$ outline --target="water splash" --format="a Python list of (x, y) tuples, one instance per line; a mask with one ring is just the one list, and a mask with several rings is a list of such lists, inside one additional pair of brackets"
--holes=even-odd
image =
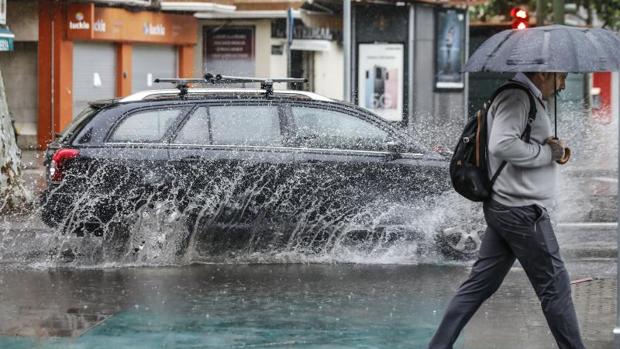
[[(27, 216), (6, 218), (0, 230), (0, 262), (6, 265), (19, 265), (37, 268), (76, 267), (83, 268), (180, 265), (195, 263), (345, 263), (410, 264), (446, 261), (436, 248), (435, 237), (439, 230), (450, 225), (468, 224), (467, 219), (481, 219), (480, 208), (449, 192), (439, 196), (429, 194), (409, 200), (396, 200), (389, 196), (377, 196), (366, 202), (346, 188), (325, 177), (322, 186), (310, 186), (308, 180), (317, 173), (305, 168), (300, 175), (286, 177), (285, 182), (275, 187), (267, 184), (281, 179), (278, 171), (246, 171), (238, 167), (232, 176), (210, 177), (218, 181), (191, 183), (179, 175), (174, 186), (164, 194), (160, 191), (143, 193), (138, 200), (129, 195), (127, 201), (142, 202), (137, 209), (126, 212), (127, 202), (118, 203), (118, 211), (107, 221), (98, 221), (99, 225), (93, 231), (86, 231), (99, 205), (110, 198), (91, 181), (88, 193), (77, 196), (71, 213), (52, 230), (41, 221), (41, 208)], [(336, 198), (364, 203), (352, 208)], [(190, 196), (181, 195), (189, 188), (196, 191)]]

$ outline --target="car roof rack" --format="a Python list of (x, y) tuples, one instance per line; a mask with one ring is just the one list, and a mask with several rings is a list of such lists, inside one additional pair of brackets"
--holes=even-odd
[(157, 78), (153, 81), (156, 83), (170, 83), (174, 84), (177, 89), (179, 89), (179, 96), (181, 99), (185, 99), (188, 93), (188, 89), (191, 84), (205, 84), (208, 82), (204, 79), (198, 78)]
[(272, 97), (274, 92), (273, 87), (273, 83), (306, 83), (309, 81), (304, 78), (267, 78), (245, 77), (228, 76), (219, 74), (215, 74), (207, 73), (204, 78), (204, 81), (214, 84), (248, 83), (260, 83), (260, 89), (265, 90), (265, 97)]
[(184, 100), (187, 96), (189, 87), (193, 84), (221, 84), (244, 83), (260, 83), (260, 89), (265, 91), (265, 97), (272, 97), (274, 92), (273, 87), (273, 83), (306, 83), (309, 81), (304, 78), (266, 78), (244, 77), (229, 76), (218, 74), (207, 73), (203, 78), (157, 78), (153, 81), (156, 83), (173, 83), (179, 91), (179, 97)]

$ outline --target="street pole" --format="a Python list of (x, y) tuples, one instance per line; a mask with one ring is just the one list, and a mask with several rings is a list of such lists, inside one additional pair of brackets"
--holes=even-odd
[(565, 1), (563, 0), (553, 0), (554, 18), (554, 23), (557, 24), (564, 24), (565, 10)]
[[(469, 72), (464, 72), (464, 111), (463, 115), (466, 117), (461, 121), (465, 122), (467, 120), (469, 113)], [(470, 26), (469, 7), (467, 7), (465, 13), (465, 26), (466, 30), (465, 35), (465, 46), (464, 48), (465, 52), (465, 56), (468, 60), (470, 54), (469, 50), (470, 42)]]
[[(617, 307), (616, 314), (617, 318), (616, 325), (613, 331), (614, 337), (615, 348), (620, 348), (620, 294), (619, 287), (617, 287)], [(612, 73), (612, 96), (618, 96), (618, 92), (620, 91), (620, 83), (617, 72)], [(618, 240), (617, 241), (617, 283), (620, 278), (620, 224), (618, 224), (617, 233)], [(614, 106), (612, 103), (612, 123), (615, 117), (616, 124), (620, 123), (620, 114), (618, 105)], [(617, 190), (618, 200), (620, 200), (620, 182), (619, 180)], [(620, 151), (618, 155), (619, 160), (618, 175), (620, 175)], [(620, 205), (618, 205), (618, 216), (620, 219)], [(618, 135), (620, 141), (620, 132)]]
[(414, 87), (415, 57), (415, 4), (410, 4), (409, 7), (408, 46), (408, 79), (407, 83), (408, 103), (407, 102), (408, 118), (407, 123), (409, 131), (411, 132), (414, 124), (414, 112), (413, 108), (414, 104)]
[(351, 77), (351, 69), (352, 65), (351, 48), (352, 35), (351, 28), (351, 0), (343, 0), (343, 35), (344, 57), (344, 92), (343, 97), (344, 101), (348, 102), (352, 102), (351, 93), (351, 88), (352, 84)]
[(543, 26), (544, 24), (545, 18), (545, 14), (544, 1), (542, 0), (536, 0), (536, 26)]
[[(286, 33), (287, 41), (286, 46), (287, 68), (287, 77), (291, 77), (292, 71), (292, 66), (291, 49), (293, 38), (293, 29), (294, 21), (292, 11), (293, 10), (289, 7), (287, 11), (286, 26)], [(286, 86), (289, 87), (291, 86)]]

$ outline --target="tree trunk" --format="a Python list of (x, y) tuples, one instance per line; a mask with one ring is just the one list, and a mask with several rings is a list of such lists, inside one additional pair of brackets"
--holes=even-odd
[(17, 146), (14, 128), (10, 117), (3, 79), (1, 69), (0, 72), (0, 213), (8, 212), (26, 208), (32, 201), (32, 195), (25, 186), (22, 177), (22, 165), (19, 148)]

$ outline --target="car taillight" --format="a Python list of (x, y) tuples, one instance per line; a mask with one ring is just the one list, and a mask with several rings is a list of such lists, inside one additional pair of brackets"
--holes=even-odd
[(52, 182), (60, 182), (64, 178), (65, 162), (68, 160), (76, 158), (79, 154), (79, 151), (76, 149), (59, 149), (54, 153), (49, 169), (49, 177)]

